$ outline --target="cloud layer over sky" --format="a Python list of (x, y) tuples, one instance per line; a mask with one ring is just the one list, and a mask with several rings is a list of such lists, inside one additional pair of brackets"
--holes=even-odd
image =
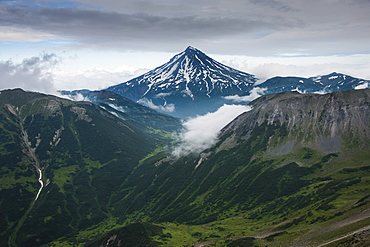
[[(76, 1), (72, 2), (50, 1), (14, 1), (4, 0), (0, 6), (0, 22), (3, 30), (2, 39), (15, 41), (15, 36), (22, 40), (43, 40), (48, 39), (63, 40), (71, 46), (87, 46), (105, 49), (160, 51), (169, 52), (178, 52), (190, 44), (205, 48), (211, 53), (242, 55), (308, 54), (321, 55), (367, 53), (370, 29), (370, 18), (368, 14), (370, 7), (370, 1), (360, 0), (314, 0), (310, 1), (276, 0), (263, 0), (197, 1), (149, 1), (115, 0), (109, 1)], [(4, 31), (8, 31), (8, 37)]]
[(6, 62), (0, 62), (0, 88), (8, 89), (11, 84), (11, 88), (21, 88), (25, 90), (34, 90), (54, 94), (58, 92), (54, 85), (52, 77), (48, 70), (52, 67), (58, 62), (54, 54), (44, 54), (39, 57), (33, 57), (28, 59), (24, 59), (21, 63), (14, 63), (10, 60)]
[[(333, 71), (349, 73), (354, 76), (370, 78), (370, 50), (369, 46), (370, 36), (370, 0), (318, 0), (306, 1), (284, 0), (245, 0), (215, 1), (196, 0), (183, 1), (175, 0), (111, 0), (107, 1), (87, 0), (64, 1), (50, 0), (2, 0), (0, 4), (0, 63), (22, 64), (24, 59), (40, 56), (44, 53), (51, 53), (60, 58), (59, 63), (50, 73), (55, 87), (61, 89), (83, 88), (89, 85), (88, 80), (92, 78), (90, 86), (96, 89), (119, 83), (135, 76), (140, 72), (151, 69), (162, 64), (175, 54), (180, 52), (190, 45), (197, 47), (214, 58), (262, 78), (285, 74), (289, 72), (310, 76)], [(99, 79), (101, 74), (107, 74), (106, 78)]]

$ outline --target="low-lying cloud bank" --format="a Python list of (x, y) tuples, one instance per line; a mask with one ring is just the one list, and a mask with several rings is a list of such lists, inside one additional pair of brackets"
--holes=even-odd
[(242, 113), (251, 110), (251, 107), (244, 105), (227, 105), (225, 104), (217, 110), (217, 111), (193, 118), (185, 122), (184, 123), (185, 131), (179, 135), (179, 145), (173, 151), (173, 155), (178, 157), (184, 155), (194, 152), (200, 152), (212, 146), (217, 140), (217, 136), (220, 130), (230, 122), (236, 117)]

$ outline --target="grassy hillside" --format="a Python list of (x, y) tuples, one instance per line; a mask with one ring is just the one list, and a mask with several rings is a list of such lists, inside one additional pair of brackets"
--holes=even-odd
[(0, 202), (1, 212), (1, 246), (37, 246), (63, 236), (73, 236), (79, 231), (111, 217), (110, 197), (144, 157), (156, 148), (156, 141), (132, 125), (112, 115), (93, 104), (85, 102), (77, 103), (50, 96), (18, 90), (1, 91), (0, 98), (1, 107), (0, 114), (0, 134), (1, 138), (0, 149), (1, 168), (0, 172), (1, 198)]
[[(1, 162), (1, 201), (1, 245), (20, 246), (80, 246), (113, 245), (119, 241), (130, 246), (316, 246), (332, 241), (347, 243), (354, 241), (366, 244), (370, 222), (370, 149), (369, 121), (370, 89), (323, 95), (302, 95), (290, 92), (264, 96), (251, 103), (254, 109), (241, 115), (221, 131), (218, 142), (203, 153), (176, 158), (163, 151), (162, 142), (125, 121), (90, 103), (77, 103), (48, 96), (16, 91), (1, 91), (0, 135), (3, 141), (0, 148)], [(40, 173), (44, 186), (37, 197), (41, 184), (38, 180)]]
[(163, 158), (153, 168), (153, 161), (144, 162), (128, 179), (124, 186), (130, 188), (115, 198), (115, 213), (122, 222), (148, 221), (160, 223), (172, 237), (160, 241), (166, 246), (199, 246), (206, 244), (214, 246), (293, 246), (297, 245), (314, 246), (366, 229), (370, 222), (369, 200), (370, 196), (370, 184), (369, 119), (369, 90), (323, 95), (302, 95), (290, 92), (282, 94), (265, 96), (252, 103), (255, 109), (242, 115), (224, 129), (215, 146), (199, 155), (195, 154), (177, 159)]

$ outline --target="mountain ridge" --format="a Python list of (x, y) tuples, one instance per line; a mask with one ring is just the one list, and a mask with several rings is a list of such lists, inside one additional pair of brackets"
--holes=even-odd
[[(335, 238), (364, 228), (370, 218), (369, 204), (370, 192), (369, 144), (370, 89), (361, 89), (324, 95), (287, 92), (263, 96), (251, 102), (252, 109), (238, 117), (223, 129), (216, 144), (201, 153), (194, 153), (175, 158), (166, 150), (173, 144), (160, 141), (129, 122), (112, 114), (92, 102), (76, 102), (51, 96), (17, 90), (0, 91), (0, 136), (4, 142), (0, 143), (0, 197), (0, 210), (5, 213), (0, 215), (0, 243), (5, 246), (37, 246), (44, 245), (81, 246), (88, 243), (107, 244), (128, 239), (140, 242), (140, 236), (146, 237), (145, 243), (167, 246), (189, 246), (213, 243), (217, 246), (234, 246), (241, 242), (252, 243), (257, 246), (292, 246), (303, 242), (308, 246), (317, 246)], [(97, 94), (103, 101), (111, 102), (112, 94)], [(150, 224), (132, 224), (136, 222), (147, 222)], [(341, 222), (349, 222), (344, 228)], [(35, 169), (35, 156), (38, 162)]]
[(298, 91), (302, 93), (328, 93), (338, 91), (345, 91), (357, 89), (361, 89), (370, 88), (370, 81), (365, 79), (357, 78), (337, 72), (333, 72), (327, 75), (323, 75), (306, 78), (302, 77), (292, 77), (294, 76), (283, 77), (279, 76), (270, 78), (257, 86), (267, 89), (262, 93), (267, 94), (277, 93), (285, 91)]
[[(98, 206), (107, 199), (104, 194), (109, 188), (94, 190), (93, 184), (99, 181), (100, 176), (94, 175), (94, 171), (99, 169), (106, 170), (105, 176), (113, 177), (118, 176), (122, 179), (136, 166), (138, 162), (154, 149), (156, 145), (155, 139), (145, 133), (135, 126), (111, 114), (91, 102), (76, 102), (54, 96), (32, 92), (26, 92), (20, 89), (0, 91), (0, 134), (1, 138), (0, 149), (1, 165), (0, 174), (1, 196), (0, 207), (2, 212), (0, 220), (2, 226), (0, 234), (2, 246), (39, 246), (71, 232), (76, 229), (98, 222), (106, 217), (106, 208)], [(110, 187), (115, 188), (118, 178), (110, 180)], [(84, 192), (91, 195), (91, 199), (83, 197)]]
[[(249, 105), (255, 110), (243, 113), (222, 129), (219, 135), (222, 135), (231, 130), (238, 134), (244, 133), (246, 139), (249, 134), (245, 133), (246, 129), (252, 129), (265, 123), (270, 124), (277, 124), (286, 127), (289, 131), (288, 137), (295, 136), (288, 145), (282, 146), (273, 150), (278, 153), (292, 151), (293, 146), (300, 146), (300, 142), (312, 142), (312, 147), (330, 153), (334, 153), (339, 151), (341, 147), (341, 142), (345, 140), (352, 142), (357, 142), (357, 140), (366, 140), (370, 139), (370, 113), (370, 105), (367, 103), (370, 96), (370, 89), (364, 89), (360, 90), (343, 92), (337, 92), (326, 94), (304, 94), (289, 91), (270, 95), (264, 95), (253, 101)], [(248, 125), (239, 126), (241, 122), (246, 121), (246, 119), (252, 119)], [(346, 136), (342, 135), (346, 132)]]
[[(370, 88), (370, 83), (368, 80), (360, 79), (350, 76), (334, 72), (327, 75), (317, 76), (307, 78), (299, 77), (272, 77), (261, 83), (257, 83), (257, 78), (253, 75), (235, 69), (225, 65), (209, 57), (201, 51), (193, 47), (189, 46), (186, 50), (172, 57), (170, 61), (142, 75), (125, 82), (109, 87), (106, 90), (114, 92), (145, 105), (158, 107), (170, 114), (178, 117), (185, 118), (191, 116), (202, 115), (206, 113), (215, 111), (224, 104), (231, 104), (233, 99), (243, 99), (242, 101), (246, 102), (250, 101), (250, 97), (244, 97), (252, 94), (256, 89), (259, 95), (265, 94), (269, 94), (295, 90), (304, 93), (311, 93), (315, 92), (328, 93), (336, 91), (344, 91), (362, 88)], [(187, 109), (192, 107), (192, 112)]]
[[(296, 92), (287, 92), (264, 96), (252, 102), (252, 110), (241, 115), (226, 127), (220, 135), (218, 143), (200, 154), (193, 154), (172, 160), (167, 157), (156, 163), (161, 172), (153, 173), (146, 171), (140, 172), (143, 181), (153, 179), (139, 192), (140, 196), (131, 195), (127, 198), (154, 222), (162, 222), (162, 226), (173, 228), (167, 221), (185, 224), (184, 229), (190, 225), (201, 226), (203, 231), (195, 226), (193, 239), (198, 239), (198, 243), (221, 243), (215, 246), (226, 246), (231, 236), (248, 237), (256, 246), (292, 246), (304, 242), (306, 246), (315, 246), (337, 237), (336, 232), (340, 231), (344, 233), (359, 229), (366, 225), (370, 216), (368, 206), (370, 171), (368, 163), (370, 139), (368, 135), (369, 121), (370, 89), (331, 93), (327, 95), (311, 94), (300, 94)], [(122, 207), (120, 215), (131, 215), (140, 221), (140, 216)], [(313, 120), (318, 121), (321, 116), (320, 125), (312, 125)], [(352, 222), (343, 227), (337, 222)], [(338, 130), (335, 126), (346, 126), (342, 131)], [(300, 128), (310, 127), (301, 133)], [(261, 240), (261, 233), (268, 238)], [(204, 230), (206, 225), (213, 229)], [(363, 138), (358, 138), (364, 130)], [(358, 218), (355, 224), (352, 218)], [(324, 137), (324, 144), (319, 142)], [(266, 225), (261, 227), (261, 220)], [(240, 227), (244, 230), (237, 233)], [(319, 145), (330, 146), (325, 148)], [(279, 107), (275, 108), (277, 102)]]
[[(109, 87), (103, 90), (110, 91), (143, 105), (175, 117), (185, 119), (215, 111), (225, 104), (247, 103), (260, 95), (278, 93), (286, 91), (298, 91), (302, 93), (328, 93), (336, 91), (343, 91), (366, 88), (370, 88), (370, 81), (335, 72), (325, 75), (311, 77), (307, 78), (295, 76), (278, 76), (267, 79), (261, 83), (257, 81), (256, 76), (227, 66), (211, 58), (201, 51), (189, 45), (183, 52), (175, 55), (167, 62), (139, 76), (124, 82)], [(72, 95), (85, 90), (76, 90), (71, 92), (63, 91), (67, 95)]]
[(112, 114), (129, 122), (149, 133), (154, 133), (158, 138), (162, 135), (167, 135), (171, 132), (179, 131), (182, 127), (180, 120), (167, 114), (162, 113), (154, 109), (144, 106), (113, 92), (105, 90), (98, 90), (94, 91), (86, 90), (76, 90), (71, 92), (67, 91), (61, 91), (61, 95), (65, 95), (74, 100), (82, 100), (89, 101), (99, 106)]

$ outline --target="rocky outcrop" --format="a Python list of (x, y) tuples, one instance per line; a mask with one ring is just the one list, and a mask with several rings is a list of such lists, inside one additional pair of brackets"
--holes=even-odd
[[(301, 94), (297, 92), (286, 92), (278, 94), (265, 95), (250, 103), (253, 109), (239, 116), (222, 130), (220, 136), (227, 134), (233, 133), (231, 136), (240, 136), (246, 140), (253, 129), (264, 124), (281, 126), (285, 128), (287, 132), (284, 141), (279, 142), (279, 146), (287, 151), (300, 143), (310, 143), (315, 146), (326, 152), (334, 152), (339, 151), (342, 141), (351, 142), (359, 142), (370, 139), (370, 89), (337, 92), (323, 95), (317, 94)], [(230, 143), (230, 137), (226, 140)]]

